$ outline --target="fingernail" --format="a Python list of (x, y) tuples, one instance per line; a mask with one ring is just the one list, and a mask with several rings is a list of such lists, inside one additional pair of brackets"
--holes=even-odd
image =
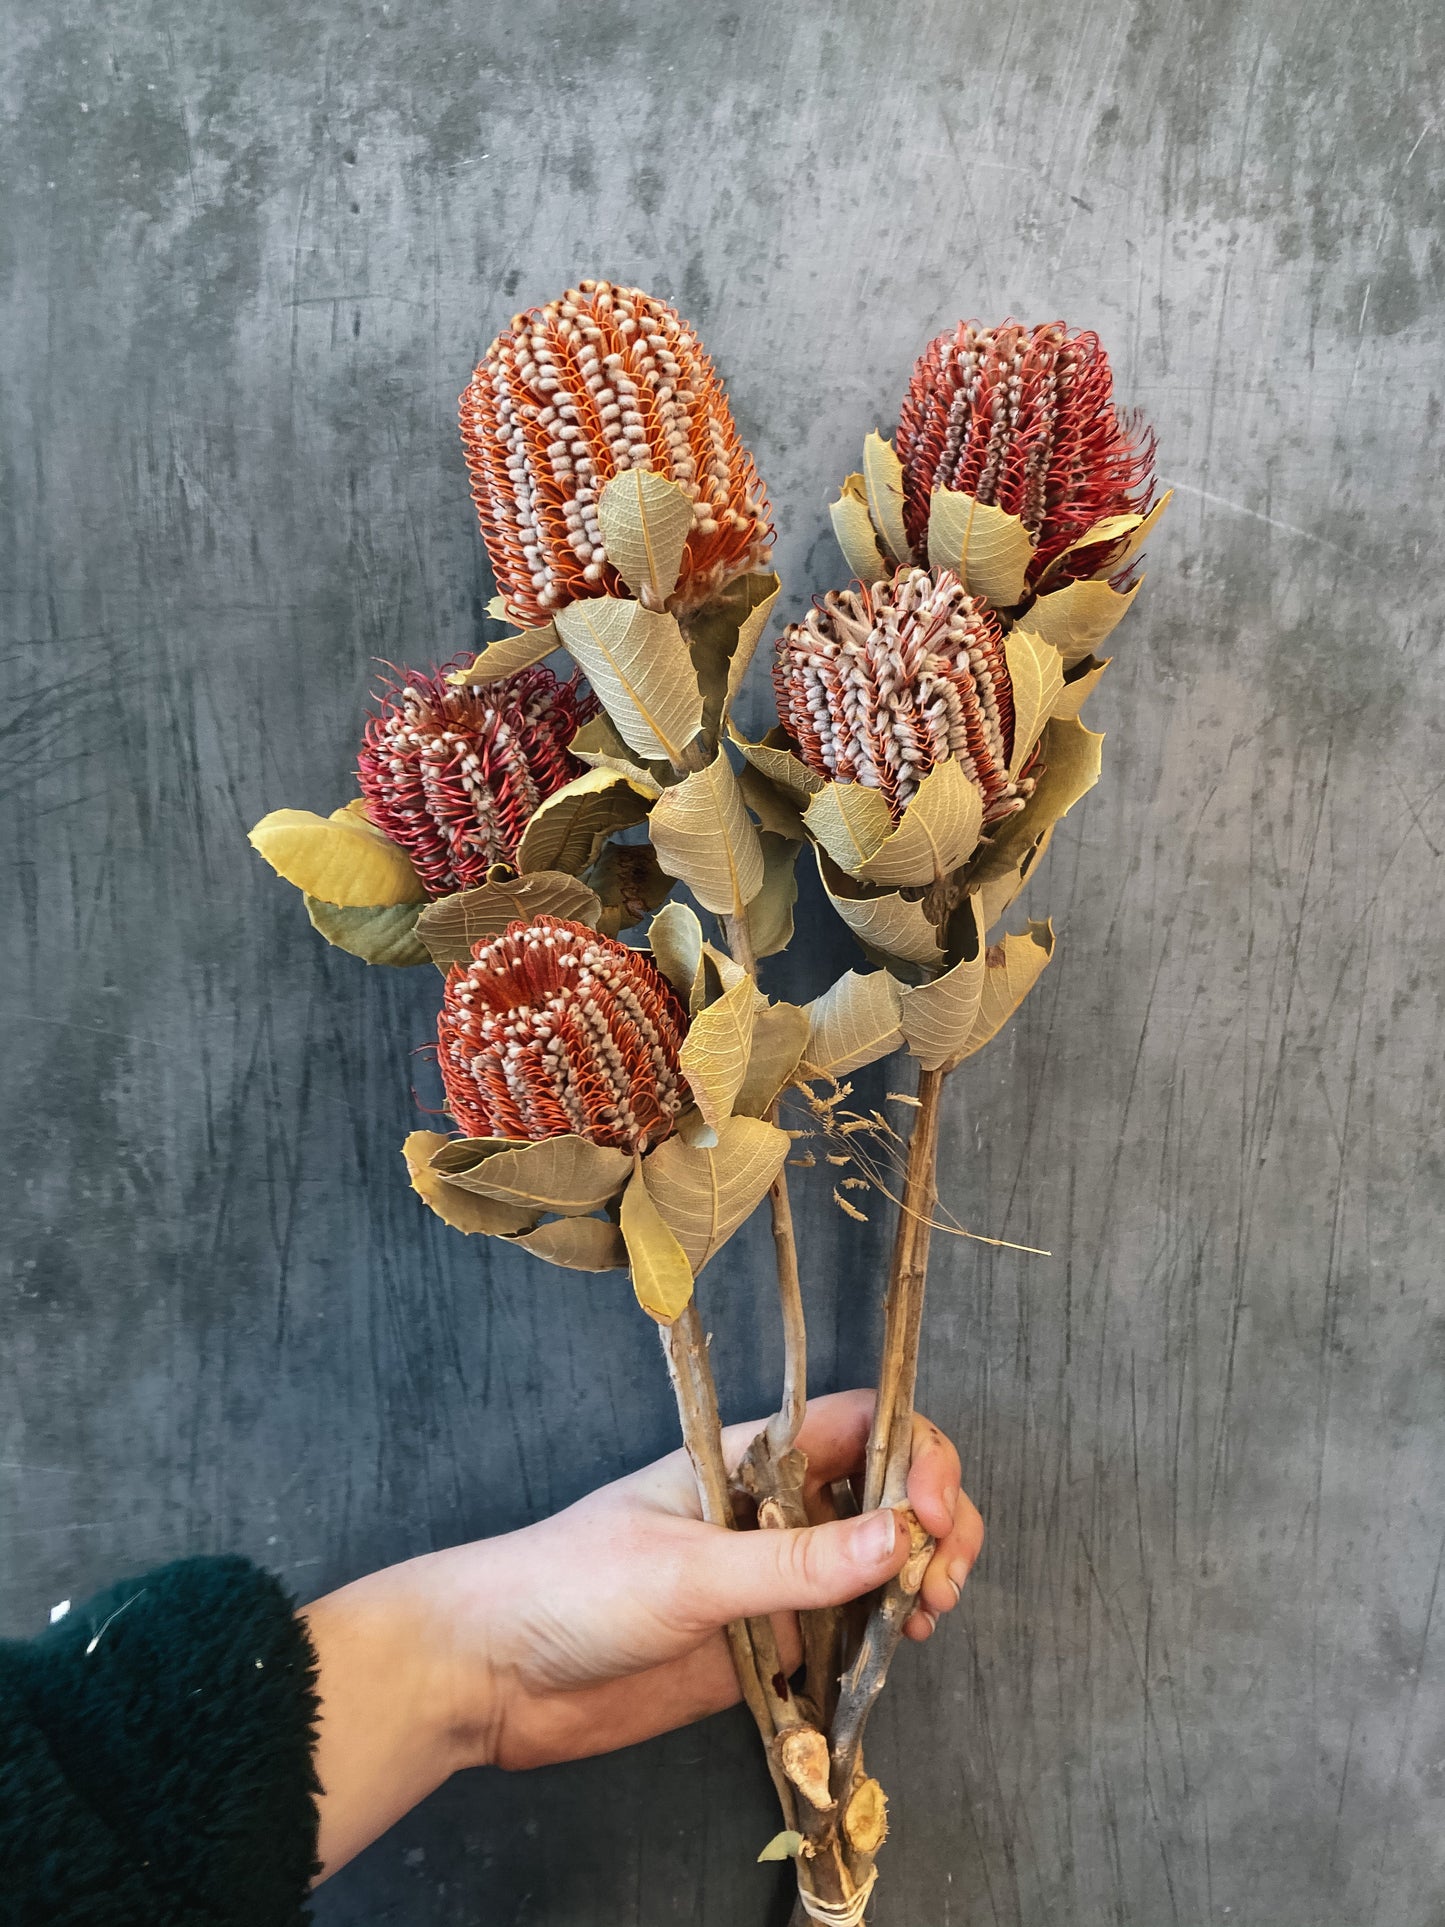
[(953, 1561), (947, 1569), (947, 1577), (957, 1593), (961, 1594), (962, 1589), (968, 1578), (971, 1570), (971, 1563), (961, 1558)]
[(865, 1516), (855, 1525), (851, 1549), (859, 1565), (876, 1567), (891, 1559), (896, 1545), (897, 1522), (895, 1513), (890, 1508), (883, 1508)]
[(927, 1622), (930, 1635), (936, 1628), (938, 1620), (938, 1616), (927, 1609), (922, 1609), (922, 1616)]

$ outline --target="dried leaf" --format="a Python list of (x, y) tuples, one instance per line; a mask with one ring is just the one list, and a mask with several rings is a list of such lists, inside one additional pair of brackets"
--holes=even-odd
[(1078, 718), (1084, 703), (1097, 685), (1112, 659), (1099, 660), (1090, 655), (1082, 659), (1070, 673), (1063, 689), (1053, 706), (1051, 719)]
[(607, 836), (644, 820), (653, 798), (631, 778), (611, 768), (590, 769), (549, 796), (538, 806), (528, 823), (517, 849), (517, 867), (524, 872), (561, 871), (578, 876), (595, 861)]
[(804, 1075), (839, 1077), (888, 1055), (902, 1043), (900, 984), (886, 971), (864, 973), (849, 971), (808, 1007), (809, 1033), (803, 1056)]
[(1122, 595), (1105, 581), (1079, 581), (1037, 599), (1027, 613), (1028, 628), (1059, 650), (1067, 670), (1075, 665), (1113, 630), (1142, 586), (1142, 578)]
[(764, 831), (760, 837), (764, 866), (764, 881), (758, 893), (749, 904), (747, 913), (750, 939), (755, 959), (761, 959), (783, 951), (792, 939), (794, 928), (793, 912), (798, 892), (796, 866), (802, 839), (789, 839)]
[(825, 783), (810, 800), (803, 814), (807, 830), (841, 868), (854, 875), (874, 855), (892, 832), (893, 826), (887, 803), (879, 790), (852, 781)]
[(801, 811), (793, 796), (773, 782), (748, 761), (737, 774), (746, 805), (758, 819), (764, 833), (770, 833), (789, 841), (803, 841), (806, 837)]
[(414, 966), (429, 961), (429, 952), (416, 933), (419, 906), (414, 902), (388, 906), (337, 906), (306, 895), (303, 899), (312, 924), (327, 941), (371, 964), (398, 967)]
[(504, 598), (499, 594), (494, 594), (487, 603), (485, 611), (487, 615), (494, 620), (507, 622), (510, 618)]
[(703, 725), (703, 703), (687, 644), (675, 619), (669, 614), (647, 610), (640, 603), (614, 598), (589, 598), (572, 603), (555, 618), (563, 639), (632, 752), (646, 760), (665, 760), (677, 766)]
[(752, 1047), (746, 1077), (733, 1102), (733, 1115), (763, 1117), (796, 1073), (809, 1035), (808, 1011), (785, 1001), (760, 1008), (755, 1017)]
[(590, 1217), (554, 1219), (530, 1231), (516, 1235), (510, 1241), (555, 1265), (592, 1273), (624, 1268), (627, 1264), (626, 1248), (619, 1229), (611, 1221)]
[(967, 860), (977, 845), (982, 825), (983, 808), (981, 795), (958, 762), (950, 760), (934, 766), (924, 777), (897, 824), (867, 859), (856, 867), (856, 874), (865, 881), (887, 886), (927, 885), (949, 874)]
[(967, 1053), (979, 1011), (986, 972), (983, 933), (978, 921), (978, 908), (975, 900), (968, 900), (968, 925), (963, 957), (943, 974), (929, 983), (901, 990), (901, 1022), (908, 1049), (926, 1070), (949, 1069)]
[(602, 489), (597, 501), (597, 519), (607, 558), (631, 591), (652, 609), (661, 609), (675, 586), (694, 519), (694, 504), (686, 489), (655, 472), (631, 468), (615, 475)]
[(594, 925), (604, 934), (615, 937), (640, 922), (666, 902), (674, 881), (663, 872), (649, 844), (621, 844), (610, 841), (586, 874), (586, 883), (596, 892), (602, 903)]
[(779, 578), (773, 573), (747, 575), (723, 594), (730, 597), (740, 588), (745, 598), (745, 611), (739, 626), (737, 640), (729, 663), (726, 694), (726, 709), (736, 700), (756, 649), (773, 611), (781, 586)]
[(966, 493), (937, 488), (932, 494), (928, 530), (928, 553), (931, 566), (953, 570), (970, 594), (983, 596), (999, 608), (1013, 607), (1023, 596), (1035, 546), (1021, 520), (992, 505), (982, 504)]
[(738, 735), (729, 725), (728, 733), (731, 741), (738, 747), (749, 764), (796, 801), (800, 809), (805, 808), (810, 798), (824, 788), (824, 780), (809, 769), (787, 746), (781, 730), (774, 728), (760, 743), (750, 743)]
[(408, 1136), (402, 1147), (413, 1189), (447, 1224), (467, 1234), (509, 1235), (529, 1229), (541, 1214), (540, 1209), (512, 1206), (454, 1188), (432, 1165), (433, 1156), (455, 1141), (436, 1132), (418, 1131)]
[[(454, 672), (448, 678), (448, 682), (457, 686), (481, 687), (525, 669), (562, 647), (562, 639), (553, 622), (543, 625), (530, 627), (492, 642), (478, 654), (468, 668)], [(504, 610), (498, 619), (508, 620)], [(495, 610), (489, 607), (489, 614), (496, 614)]]
[(1058, 554), (1056, 561), (1083, 549), (1106, 543), (1120, 543), (1140, 526), (1144, 518), (1135, 512), (1105, 517), (1085, 531)]
[[(1095, 573), (1095, 580), (1105, 579), (1119, 574), (1131, 564), (1143, 548), (1166, 509), (1174, 491), (1167, 491), (1143, 518), (1133, 518), (1136, 525), (1120, 549), (1113, 553)], [(1078, 546), (1086, 545), (1082, 541)]]
[(884, 549), (897, 564), (906, 561), (911, 553), (904, 520), (904, 490), (902, 464), (891, 442), (874, 431), (865, 438), (863, 475), (869, 513)]
[(987, 964), (978, 1012), (961, 1058), (969, 1057), (984, 1047), (1013, 1015), (1036, 982), (1054, 952), (1054, 935), (1051, 922), (1030, 921), (1026, 935), (1007, 935), (1000, 944), (990, 946), (986, 954)]
[(819, 849), (816, 853), (821, 881), (837, 913), (864, 945), (888, 955), (922, 965), (935, 966), (943, 961), (936, 927), (929, 922), (921, 903), (895, 893), (875, 894), (862, 889)]
[(723, 995), (693, 1017), (680, 1053), (680, 1065), (703, 1119), (715, 1128), (728, 1115), (748, 1069), (759, 992), (751, 978), (743, 973)]
[(1011, 682), (1015, 715), (1014, 738), (1008, 774), (1016, 777), (1037, 740), (1064, 687), (1064, 668), (1058, 650), (1027, 629), (1016, 626), (1005, 638), (1005, 656)]
[(620, 1212), (621, 1233), (629, 1260), (634, 1291), (641, 1308), (659, 1324), (670, 1325), (681, 1314), (693, 1296), (694, 1277), (686, 1251), (661, 1214), (646, 1185), (643, 1166), (639, 1160), (623, 1194)]
[(569, 1134), (499, 1150), (468, 1170), (451, 1173), (449, 1183), (488, 1198), (567, 1216), (578, 1216), (595, 1210), (618, 1194), (631, 1164), (624, 1152)]
[(575, 877), (562, 872), (545, 870), (524, 875), (498, 879), (434, 901), (416, 919), (416, 936), (426, 955), (443, 970), (455, 963), (466, 964), (471, 958), (473, 944), (500, 934), (513, 921), (548, 914), (595, 927), (602, 907), (596, 893)]
[(673, 773), (668, 764), (646, 764), (636, 760), (604, 710), (591, 719), (575, 732), (568, 746), (572, 755), (590, 767), (611, 769), (628, 777), (640, 790), (656, 796)]
[(648, 940), (654, 962), (689, 1007), (702, 974), (703, 936), (701, 925), (694, 911), (679, 900), (664, 905), (649, 925)]
[(681, 1244), (695, 1276), (763, 1198), (781, 1168), (792, 1143), (785, 1132), (763, 1119), (733, 1116), (719, 1124), (717, 1146), (706, 1148), (689, 1146), (673, 1135), (643, 1161), (643, 1173), (648, 1191), (660, 1213)]
[(349, 806), (326, 819), (310, 811), (285, 809), (268, 813), (249, 833), (248, 841), (279, 875), (319, 901), (342, 908), (383, 907), (425, 900), (425, 888), (405, 850), (392, 843)]
[(758, 1856), (758, 1863), (780, 1861), (796, 1857), (802, 1848), (803, 1838), (799, 1831), (788, 1829), (775, 1834)]
[(661, 864), (668, 873), (684, 882), (705, 908), (721, 915), (741, 915), (763, 885), (764, 871), (762, 848), (725, 749), (720, 749), (712, 762), (664, 792), (654, 805), (648, 832)]
[(893, 564), (885, 555), (868, 509), (866, 486), (862, 473), (855, 473), (845, 479), (838, 498), (828, 506), (834, 533), (845, 560), (854, 577), (866, 587), (893, 574)]
[(677, 1117), (675, 1127), (677, 1135), (689, 1146), (708, 1148), (715, 1146), (718, 1140), (716, 1129), (705, 1121), (695, 1106), (687, 1106)]
[(1026, 858), (1035, 862), (1056, 823), (1096, 784), (1100, 773), (1103, 735), (1089, 731), (1076, 719), (1053, 719), (1046, 727), (1040, 744), (1040, 769), (1034, 793), (1023, 810), (1003, 820), (969, 867), (969, 888), (983, 888), (1016, 873)]

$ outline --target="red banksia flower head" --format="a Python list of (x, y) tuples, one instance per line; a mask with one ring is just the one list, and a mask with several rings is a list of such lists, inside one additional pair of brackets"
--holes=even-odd
[(459, 403), (462, 437), (481, 529), (503, 600), (515, 622), (534, 627), (579, 598), (629, 593), (607, 557), (597, 517), (598, 498), (606, 482), (628, 469), (648, 469), (682, 485), (694, 502), (694, 519), (672, 603), (695, 608), (733, 578), (766, 566), (772, 535), (769, 503), (751, 457), (741, 444), (721, 383), (693, 328), (670, 306), (639, 291), (587, 279), (552, 303), (520, 313), (488, 349)]
[(896, 822), (926, 774), (944, 760), (957, 760), (983, 797), (985, 824), (1018, 811), (1034, 788), (1028, 775), (1008, 776), (1014, 740), (1014, 705), (1000, 622), (988, 603), (968, 595), (951, 572), (902, 568), (891, 581), (825, 595), (803, 622), (787, 626), (777, 644), (773, 676), (781, 722), (807, 765), (826, 779), (852, 781), (881, 790)]
[(431, 897), (482, 884), (491, 866), (512, 861), (525, 827), (540, 803), (585, 769), (567, 748), (580, 725), (598, 712), (596, 700), (574, 679), (564, 683), (541, 664), (480, 688), (450, 685), (444, 670), (430, 676), (415, 670), (383, 696), (378, 713), (368, 719), (357, 770), (369, 820), (390, 839), (407, 850)]
[(678, 1062), (688, 1020), (676, 993), (648, 957), (582, 925), (549, 916), (511, 923), (499, 937), (476, 943), (470, 963), (448, 971), (438, 1030), (438, 1053), (449, 1111), (469, 1137), (498, 1136), (534, 1140), (572, 1133), (604, 1146), (639, 1152), (667, 1137), (689, 1093)]
[[(1036, 543), (1029, 579), (1035, 583), (1071, 543), (1106, 516), (1146, 511), (1153, 491), (1153, 435), (1121, 416), (1114, 405), (1109, 360), (1095, 333), (1071, 331), (1061, 322), (1030, 327), (1008, 320), (994, 329), (966, 321), (931, 342), (916, 363), (901, 411), (896, 444), (904, 475), (904, 521), (916, 561), (926, 561), (930, 497), (936, 487), (962, 492), (1020, 518)], [(1100, 561), (1096, 551), (1078, 551), (1053, 574), (1054, 586), (1092, 573)]]

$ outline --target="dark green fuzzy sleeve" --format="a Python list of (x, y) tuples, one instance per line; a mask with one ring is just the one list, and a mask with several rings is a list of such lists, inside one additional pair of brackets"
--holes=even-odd
[(316, 1818), (312, 1749), (316, 1708), (314, 1652), (277, 1579), (237, 1557), (183, 1561), (120, 1584), (75, 1610), (33, 1642), (0, 1644), (0, 1919), (9, 1927), (290, 1927), (309, 1918), (305, 1897), (315, 1868)]

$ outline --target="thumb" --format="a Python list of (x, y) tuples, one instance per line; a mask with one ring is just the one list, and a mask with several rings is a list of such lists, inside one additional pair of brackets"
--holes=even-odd
[(694, 1582), (704, 1594), (708, 1617), (718, 1622), (773, 1613), (839, 1605), (875, 1588), (902, 1569), (910, 1546), (909, 1535), (895, 1511), (885, 1508), (851, 1519), (801, 1529), (713, 1530), (707, 1534), (707, 1556), (694, 1566)]

